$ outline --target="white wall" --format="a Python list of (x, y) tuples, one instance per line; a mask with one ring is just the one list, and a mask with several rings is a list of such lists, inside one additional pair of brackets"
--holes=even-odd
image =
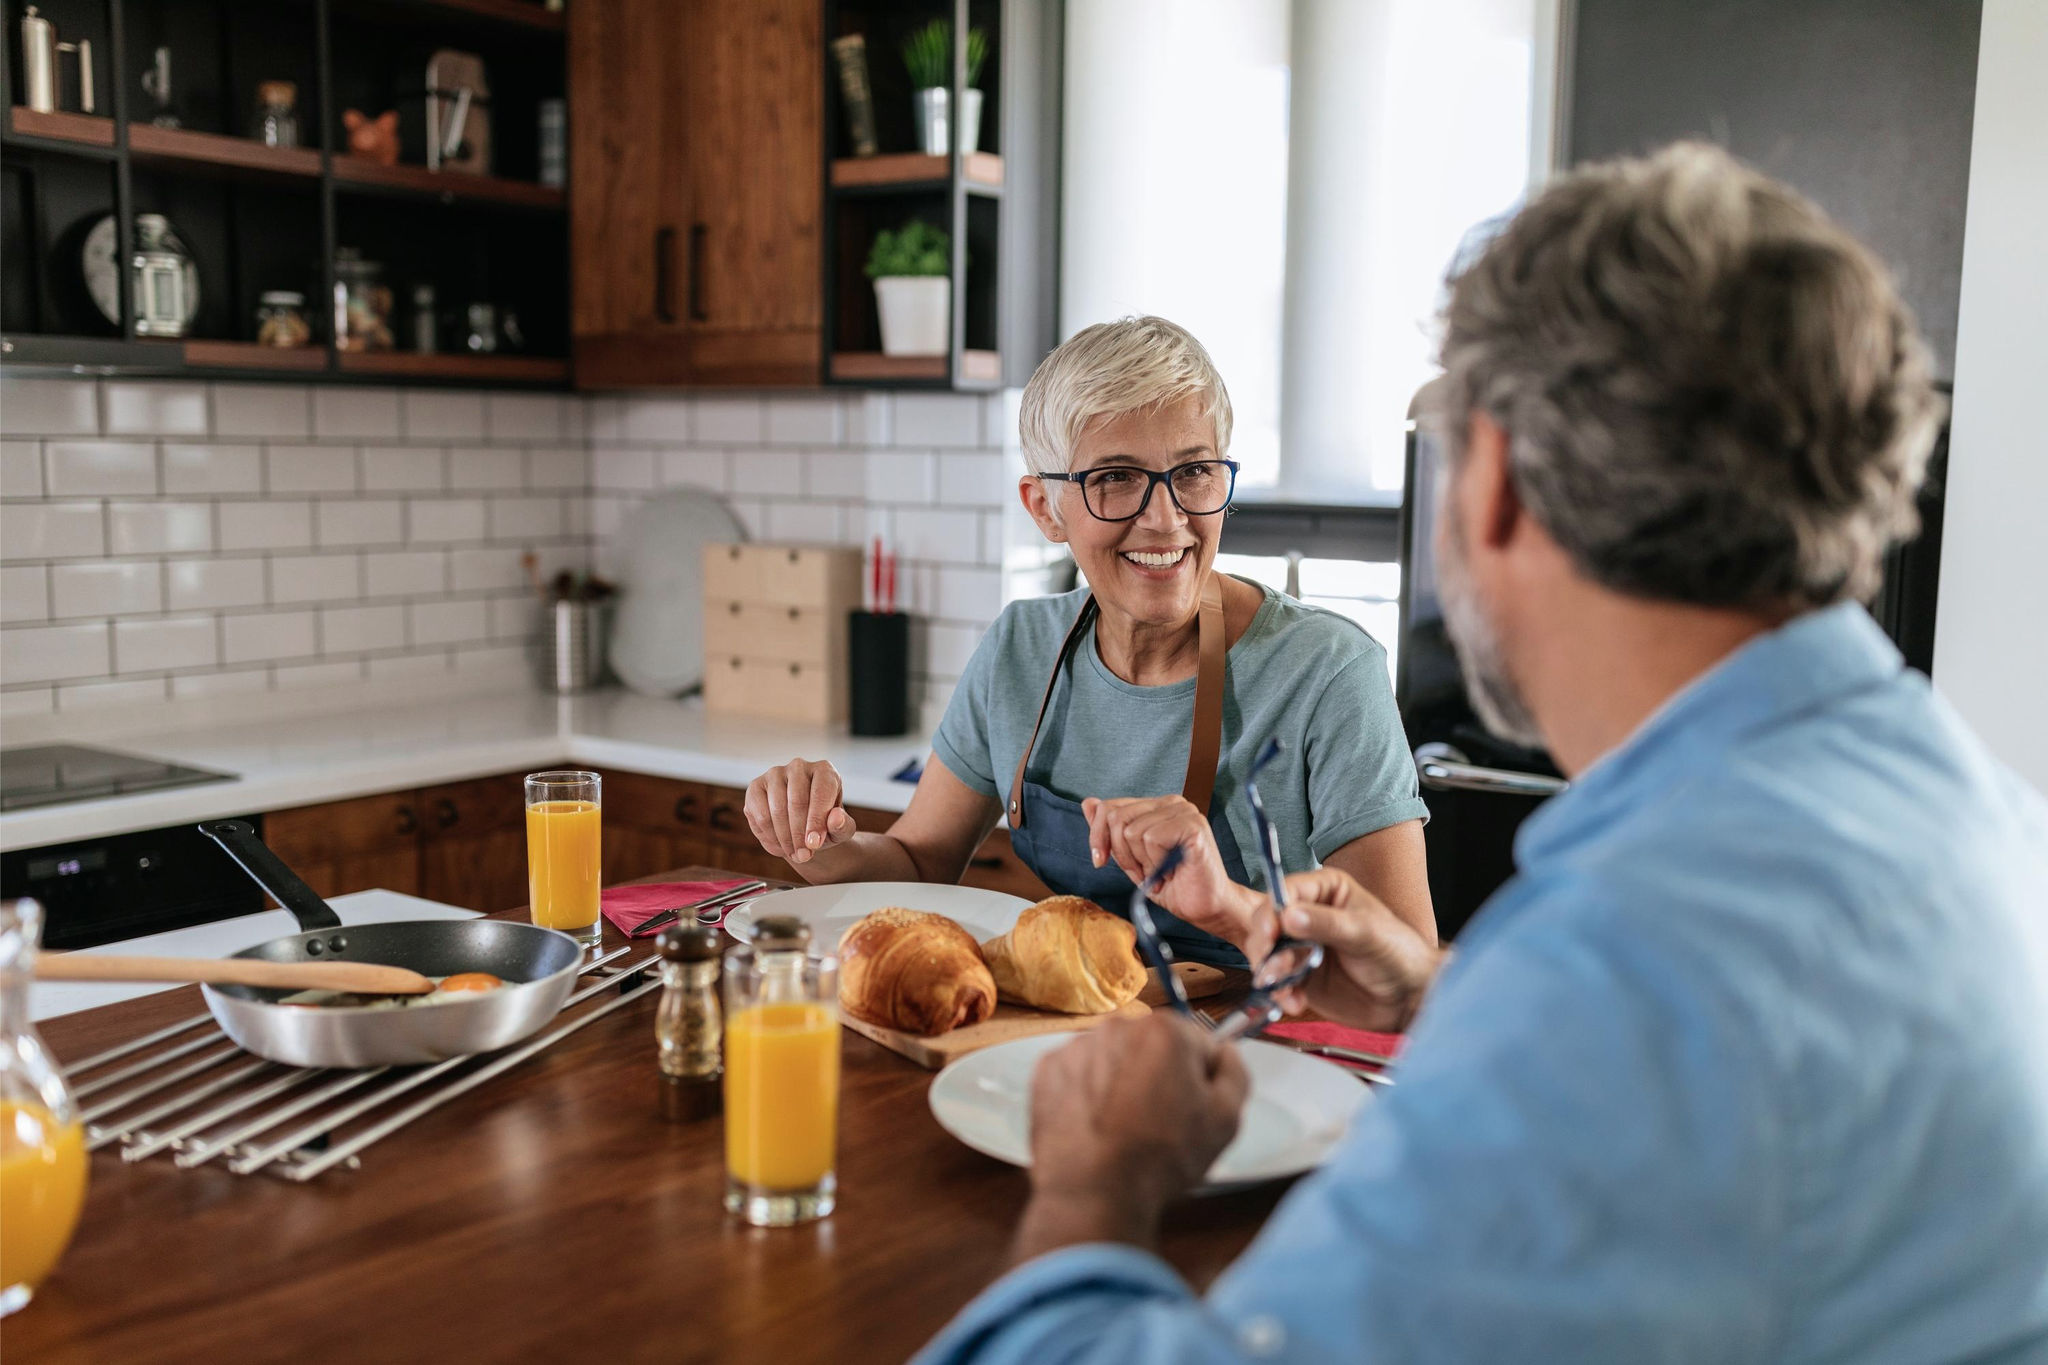
[(2048, 5), (2038, 0), (1985, 0), (1963, 257), (1951, 441), (1934, 667), (1936, 683), (1999, 756), (2039, 788), (2048, 791), (2048, 543), (2044, 543), (2043, 518), (2048, 516), (2048, 420), (2039, 397), (2048, 371), (2048, 81)]

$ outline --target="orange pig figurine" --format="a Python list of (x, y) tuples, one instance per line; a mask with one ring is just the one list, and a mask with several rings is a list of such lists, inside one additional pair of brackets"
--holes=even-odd
[(352, 108), (344, 111), (343, 116), (350, 153), (387, 166), (395, 165), (399, 158), (398, 113), (389, 110), (373, 119)]

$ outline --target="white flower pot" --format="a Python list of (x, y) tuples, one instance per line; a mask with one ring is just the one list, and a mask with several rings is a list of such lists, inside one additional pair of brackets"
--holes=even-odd
[(883, 354), (890, 356), (922, 356), (946, 354), (949, 349), (951, 316), (949, 276), (894, 276), (874, 280), (880, 323)]

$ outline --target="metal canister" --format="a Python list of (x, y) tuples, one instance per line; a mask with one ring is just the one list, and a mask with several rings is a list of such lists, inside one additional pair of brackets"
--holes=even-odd
[(33, 111), (44, 113), (54, 112), (56, 108), (56, 37), (53, 23), (39, 15), (37, 6), (27, 6), (21, 22), (24, 104)]
[(602, 672), (601, 603), (564, 598), (552, 602), (546, 636), (548, 648), (544, 681), (549, 690), (559, 695), (587, 691), (596, 685)]

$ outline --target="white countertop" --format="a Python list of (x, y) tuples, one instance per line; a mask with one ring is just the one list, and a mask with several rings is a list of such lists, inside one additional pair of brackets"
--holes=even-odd
[(846, 803), (887, 810), (903, 810), (915, 786), (890, 775), (930, 752), (923, 736), (866, 740), (814, 727), (706, 714), (700, 700), (664, 700), (611, 691), (570, 698), (520, 694), (459, 697), (414, 705), (111, 737), (104, 747), (236, 774), (237, 780), (0, 814), (0, 852), (263, 811), (524, 769), (569, 766), (611, 767), (644, 774), (742, 786), (767, 768), (795, 757), (830, 760), (844, 778)]

